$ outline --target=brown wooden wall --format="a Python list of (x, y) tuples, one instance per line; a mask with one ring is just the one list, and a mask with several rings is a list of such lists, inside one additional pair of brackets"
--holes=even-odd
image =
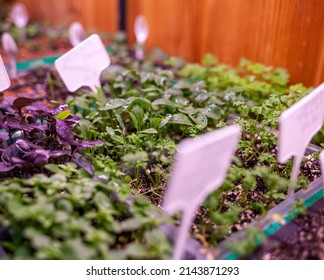
[[(286, 68), (290, 71), (292, 82), (303, 82), (308, 85), (318, 85), (324, 78), (324, 0), (318, 0), (173, 0), (128, 0), (128, 29), (133, 33), (132, 27), (136, 14), (144, 14), (149, 21), (151, 33), (147, 44), (149, 48), (160, 46), (171, 54), (183, 56), (192, 61), (199, 61), (206, 52), (214, 53), (222, 62), (237, 64), (240, 58), (244, 57), (267, 64), (279, 66)], [(132, 33), (130, 39), (135, 40)]]
[(19, 0), (19, 2), (23, 2), (27, 7), (30, 14), (33, 19), (42, 20), (46, 19), (53, 22), (61, 22), (68, 24), (76, 20), (81, 22), (87, 29), (95, 29), (100, 31), (115, 32), (118, 30), (118, 0)]
[[(302, 82), (308, 85), (317, 85), (324, 80), (324, 0), (128, 0), (127, 13), (127, 28), (129, 32), (130, 43), (134, 42), (133, 23), (137, 14), (144, 14), (150, 23), (150, 34), (147, 44), (147, 48), (160, 47), (171, 54), (184, 57), (190, 61), (199, 61), (205, 52), (210, 52), (214, 54), (223, 62), (237, 64), (240, 58), (244, 57), (267, 64), (284, 67), (290, 71), (293, 82)], [(111, 32), (117, 31), (118, 25), (118, 0), (22, 0), (30, 9), (35, 18), (48, 18), (57, 21), (63, 19), (68, 22), (79, 19), (86, 27)]]

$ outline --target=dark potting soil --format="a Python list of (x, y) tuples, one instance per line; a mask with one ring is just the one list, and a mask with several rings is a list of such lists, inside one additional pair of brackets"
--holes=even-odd
[(19, 73), (19, 77), (15, 79), (11, 79), (11, 84), (10, 88), (2, 92), (2, 97), (4, 98), (13, 97), (11, 98), (23, 97), (32, 98), (38, 101), (43, 101), (49, 106), (51, 106), (49, 102), (51, 100), (55, 100), (61, 102), (65, 102), (66, 97), (71, 94), (59, 81), (58, 73), (54, 70), (52, 66), (44, 66)]
[[(54, 40), (49, 39), (49, 36), (45, 35), (41, 35), (32, 39), (29, 39), (25, 42), (21, 44), (18, 44), (18, 52), (17, 61), (21, 61), (44, 57), (53, 55), (62, 54), (72, 48), (72, 46), (69, 41), (67, 37), (58, 37)], [(3, 59), (6, 64), (8, 59), (4, 54)], [(1, 53), (4, 53), (1, 47), (0, 46)]]
[[(268, 190), (260, 178), (257, 178), (257, 184), (255, 188), (248, 191), (247, 195), (246, 204), (247, 209), (243, 210), (240, 214), (237, 222), (227, 228), (227, 234), (221, 234), (215, 239), (215, 232), (221, 232), (225, 228), (221, 225), (217, 225), (208, 217), (210, 216), (207, 208), (202, 205), (200, 207), (196, 212), (196, 216), (191, 229), (192, 236), (198, 240), (203, 246), (210, 247), (210, 243), (218, 243), (225, 239), (227, 235), (234, 233), (243, 229), (258, 218), (262, 216), (260, 209), (248, 207), (250, 205), (256, 203), (263, 205), (265, 209), (269, 209), (280, 203), (283, 199), (268, 200), (264, 195)], [(158, 189), (157, 187), (152, 185), (152, 178), (155, 178), (154, 169), (155, 168), (149, 167), (144, 171), (142, 171), (138, 181), (135, 181), (131, 184), (133, 189), (136, 189), (139, 193), (147, 196), (154, 204), (163, 209), (162, 200), (166, 187), (166, 182), (161, 175), (160, 182)], [(304, 162), (301, 167), (301, 175), (305, 176), (311, 182), (320, 176), (320, 170), (319, 161), (311, 155), (307, 155)], [(234, 205), (239, 203), (242, 198), (243, 192), (241, 185), (237, 185), (235, 189), (227, 191), (224, 196), (223, 207), (220, 211), (223, 212), (227, 210), (229, 205)], [(175, 223), (180, 225), (180, 220)], [(211, 235), (214, 235), (213, 240), (211, 240)], [(201, 227), (202, 224), (207, 226)], [(150, 177), (146, 174), (150, 173)]]
[(270, 236), (264, 244), (257, 250), (255, 254), (250, 257), (252, 259), (275, 260), (324, 260), (324, 199), (322, 198), (309, 208), (306, 215), (302, 216), (299, 216), (279, 229), (274, 235)]

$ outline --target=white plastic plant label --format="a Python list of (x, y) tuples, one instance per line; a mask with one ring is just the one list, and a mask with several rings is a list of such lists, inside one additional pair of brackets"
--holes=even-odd
[(138, 44), (144, 44), (148, 37), (149, 33), (149, 28), (147, 20), (143, 15), (141, 15), (136, 17), (134, 26), (134, 30), (136, 38)]
[(86, 33), (81, 23), (79, 22), (74, 22), (70, 25), (69, 32), (69, 39), (72, 46), (74, 47), (81, 43), (86, 37)]
[(168, 213), (173, 214), (178, 211), (182, 211), (182, 220), (173, 256), (174, 259), (181, 259), (182, 257), (189, 229), (195, 215), (195, 213), (199, 206), (211, 192), (220, 187), (225, 178), (241, 134), (241, 128), (237, 125), (233, 125), (196, 138), (183, 140), (179, 145), (174, 165), (168, 185), (163, 206)]
[(320, 161), (321, 173), (323, 188), (323, 193), (324, 191), (324, 149), (320, 154)]
[(148, 37), (149, 33), (149, 27), (148, 23), (146, 19), (143, 15), (140, 15), (136, 17), (134, 27), (134, 31), (138, 46), (137, 46), (135, 55), (137, 59), (143, 59), (144, 55), (144, 49), (143, 51), (144, 46), (143, 46)]
[(17, 3), (13, 5), (11, 12), (11, 16), (12, 20), (17, 27), (20, 28), (24, 28), (27, 24), (29, 20), (29, 17), (28, 12), (24, 4), (20, 3)]
[(294, 190), (292, 187), (296, 184), (300, 166), (305, 151), (314, 135), (321, 129), (324, 118), (324, 83), (323, 83), (298, 102), (282, 113), (279, 120), (279, 128), (280, 134), (278, 152), (278, 159), (281, 163), (285, 163), (290, 158), (294, 155), (294, 162), (292, 172), (290, 178), (291, 182), (288, 195), (293, 197)]
[(73, 92), (83, 86), (87, 86), (91, 88), (91, 90), (96, 91), (96, 87), (100, 87), (100, 76), (102, 71), (110, 65), (110, 58), (99, 36), (95, 34), (89, 37), (55, 61), (55, 66), (58, 72), (69, 91)]
[(10, 87), (10, 80), (7, 73), (5, 66), (2, 59), (1, 54), (0, 57), (0, 91), (2, 91)]
[(18, 54), (18, 49), (15, 41), (11, 35), (8, 33), (6, 32), (2, 34), (1, 39), (2, 47), (9, 59), (10, 69), (10, 75), (12, 78), (16, 78), (17, 77), (16, 62), (16, 58)]

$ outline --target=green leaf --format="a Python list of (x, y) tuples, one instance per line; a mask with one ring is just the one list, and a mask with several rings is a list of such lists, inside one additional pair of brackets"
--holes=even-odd
[(193, 125), (188, 116), (185, 115), (181, 113), (173, 115), (171, 119), (170, 118), (169, 123), (178, 124), (187, 125), (192, 126)]
[(174, 97), (173, 101), (174, 101), (176, 106), (179, 107), (184, 107), (189, 105), (189, 100), (186, 98), (181, 96), (177, 96), (175, 97)]
[(148, 224), (151, 222), (151, 218), (145, 217), (138, 217), (136, 218), (131, 218), (126, 220), (122, 222), (116, 227), (116, 231), (119, 233), (136, 230), (144, 225)]
[(208, 122), (208, 121), (207, 117), (204, 114), (200, 113), (196, 113), (198, 114), (194, 117), (191, 116), (191, 120), (192, 118), (197, 125), (198, 125), (199, 129), (203, 129), (207, 126)]
[(161, 99), (157, 99), (154, 101), (152, 103), (153, 106), (166, 106), (173, 110), (174, 108), (175, 110), (175, 106), (174, 104), (171, 100), (164, 98), (159, 98)]
[(66, 110), (61, 112), (55, 116), (57, 118), (55, 119), (59, 119), (63, 120), (69, 117), (71, 113), (70, 110)]
[(170, 121), (172, 117), (172, 116), (171, 114), (167, 114), (163, 120), (159, 123), (158, 127), (161, 128), (168, 124)]
[(134, 163), (146, 161), (148, 160), (148, 156), (146, 152), (142, 151), (139, 151), (141, 152), (126, 154), (123, 158), (123, 160), (126, 162)]
[(204, 65), (209, 67), (217, 64), (218, 61), (216, 57), (209, 53), (205, 55), (204, 54), (203, 61), (202, 59), (203, 65)]
[(153, 128), (148, 128), (150, 129), (146, 129), (144, 130), (139, 132), (139, 133), (150, 134), (156, 134), (159, 132), (157, 130)]
[(46, 234), (43, 233), (38, 229), (31, 227), (27, 227), (24, 231), (24, 236), (28, 238), (31, 242), (34, 248), (39, 248), (46, 247), (50, 246), (51, 242), (50, 238), (47, 237)]
[(101, 107), (105, 105), (106, 101), (106, 99), (102, 88), (101, 87), (97, 87), (97, 98), (99, 103)]
[(128, 104), (128, 102), (126, 100), (117, 98), (115, 99), (113, 99), (106, 103), (103, 109), (101, 110), (111, 110), (119, 108)]
[(143, 125), (144, 121), (144, 112), (143, 107), (137, 104), (136, 104), (132, 106), (129, 112), (131, 118), (133, 122), (134, 126), (137, 130), (140, 130)]
[(131, 110), (133, 106), (138, 105), (140, 106), (147, 111), (149, 111), (150, 110), (152, 106), (151, 102), (147, 99), (142, 97), (138, 98), (131, 97), (127, 99), (130, 104), (129, 104), (127, 109), (130, 110)]
[(246, 172), (245, 177), (242, 182), (242, 186), (244, 190), (250, 190), (255, 188), (257, 184), (256, 178), (254, 174), (251, 172)]
[(125, 144), (124, 138), (115, 134), (111, 135), (110, 135), (112, 139), (116, 142), (121, 144)]
[(111, 252), (114, 259), (119, 259), (134, 258), (145, 259), (143, 258), (147, 257), (147, 249), (141, 244), (135, 243), (131, 243), (127, 245), (126, 244), (125, 248), (117, 250), (114, 250)]
[(214, 105), (211, 105), (205, 108), (199, 108), (198, 110), (202, 113), (207, 117), (212, 119), (219, 120), (221, 117), (221, 110), (218, 106)]
[(95, 254), (95, 248), (92, 248), (81, 240), (82, 239), (78, 237), (78, 238), (68, 240), (64, 242), (62, 248), (63, 256), (64, 256), (66, 260), (73, 259), (81, 259), (83, 260), (92, 259)]

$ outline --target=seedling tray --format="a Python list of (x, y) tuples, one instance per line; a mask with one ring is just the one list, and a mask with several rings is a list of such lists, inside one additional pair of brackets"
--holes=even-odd
[[(239, 232), (235, 233), (222, 242), (217, 247), (208, 249), (203, 247), (195, 240), (191, 238), (188, 243), (185, 255), (185, 259), (194, 259), (198, 260), (207, 259), (211, 256), (216, 259), (229, 260), (236, 260), (241, 257), (237, 254), (227, 249), (227, 244), (231, 242), (244, 239), (246, 234), (243, 230)], [(299, 214), (297, 212), (291, 213), (292, 201), (286, 200), (281, 203), (269, 211), (261, 221), (256, 221), (250, 224), (248, 227), (256, 227), (262, 229), (266, 237), (269, 238), (275, 234), (284, 227)], [(296, 198), (302, 199), (306, 207), (308, 208), (312, 206), (322, 198), (324, 197), (324, 194), (322, 180), (322, 176), (310, 184), (307, 190), (302, 190), (296, 193)], [(176, 234), (177, 228), (167, 228), (168, 235), (173, 237), (172, 240), (174, 240), (174, 235)], [(280, 223), (274, 220), (272, 216), (276, 214), (280, 215), (285, 223)], [(268, 241), (262, 242), (258, 240), (259, 246)]]
[[(262, 221), (256, 222), (250, 225), (251, 227), (253, 226), (261, 228), (267, 238), (269, 238), (275, 234), (284, 227), (300, 213), (297, 211), (292, 211), (293, 202), (289, 199), (284, 201), (269, 211)], [(306, 207), (309, 208), (312, 206), (322, 198), (324, 197), (322, 178), (322, 176), (310, 184), (307, 190), (302, 190), (296, 193), (296, 198), (301, 199)], [(232, 252), (223, 252), (218, 259), (234, 260), (240, 258), (236, 253)], [(273, 219), (274, 215), (280, 215), (282, 218), (282, 222), (278, 222)], [(265, 240), (264, 242), (258, 242), (260, 246), (268, 241)], [(226, 240), (221, 246), (226, 246), (225, 242), (230, 242), (230, 240)], [(241, 236), (237, 238), (244, 238), (244, 236)]]
[[(17, 63), (17, 70), (20, 71), (24, 71), (37, 67), (48, 65), (52, 65), (62, 54), (58, 54), (50, 56), (42, 57), (34, 59), (19, 61)], [(106, 45), (106, 49), (108, 53), (112, 50), (110, 45)]]
[(323, 259), (322, 247), (321, 244), (322, 242), (320, 238), (323, 225), (324, 198), (323, 197), (319, 199), (307, 208), (307, 213), (292, 220), (285, 224), (279, 229), (268, 237), (266, 241), (262, 243), (262, 245), (257, 248), (253, 254), (246, 258), (251, 259)]
[[(266, 242), (268, 238), (275, 234), (284, 227), (297, 216), (301, 213), (297, 211), (291, 211), (295, 200), (287, 199), (282, 202), (267, 212), (267, 213), (262, 220), (257, 220), (248, 225), (248, 228), (256, 228), (261, 229), (267, 239), (263, 243), (259, 240), (256, 241), (260, 246)], [(185, 255), (185, 259), (194, 259), (198, 260), (207, 259), (236, 260), (242, 258), (249, 258), (249, 256), (240, 256), (236, 253), (228, 249), (228, 244), (239, 240), (243, 240), (246, 236), (246, 232), (243, 230), (232, 234), (217, 246), (213, 248), (208, 248), (202, 247), (198, 241), (191, 238), (188, 243)], [(324, 198), (323, 178), (321, 176), (309, 184), (308, 188), (300, 190), (295, 194), (295, 199), (299, 199), (303, 201), (305, 207), (309, 208), (312, 206), (322, 198)], [(321, 148), (311, 144), (304, 154), (308, 155), (321, 150)], [(175, 238), (177, 230), (174, 226), (174, 229), (168, 227), (167, 231), (168, 235), (173, 242)], [(276, 217), (280, 217), (280, 222), (277, 221)]]

